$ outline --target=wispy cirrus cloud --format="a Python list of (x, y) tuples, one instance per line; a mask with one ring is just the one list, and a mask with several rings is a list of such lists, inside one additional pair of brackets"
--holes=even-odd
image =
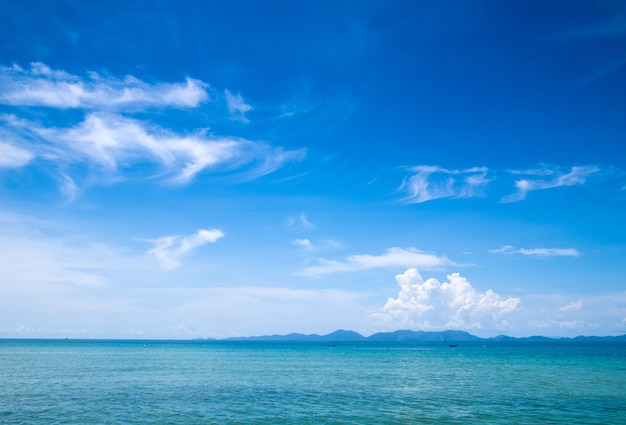
[(114, 109), (148, 107), (171, 107), (188, 108), (197, 107), (200, 103), (210, 100), (207, 92), (208, 84), (188, 77), (184, 83), (162, 83), (150, 84), (131, 76), (120, 79), (100, 75), (89, 71), (87, 79), (61, 70), (54, 70), (42, 63), (36, 62), (31, 64), (30, 69), (24, 69), (16, 65), (9, 67), (0, 67), (0, 103), (11, 105), (30, 106), (41, 106), (65, 109), (69, 108), (104, 109), (109, 110)]
[(24, 166), (30, 162), (34, 157), (33, 153), (29, 151), (9, 143), (0, 142), (0, 168), (18, 168)]
[(454, 198), (454, 199), (484, 196), (484, 190), (490, 180), (487, 177), (488, 169), (485, 167), (477, 167), (461, 170), (451, 170), (435, 166), (417, 166), (410, 169), (413, 174), (405, 178), (399, 190), (408, 193), (404, 200), (406, 203), (420, 203), (436, 199), (445, 198)]
[(467, 279), (458, 273), (453, 273), (447, 276), (448, 282), (440, 282), (433, 278), (424, 280), (416, 268), (412, 268), (396, 276), (397, 283), (400, 288), (397, 298), (390, 297), (382, 308), (371, 315), (373, 320), (385, 323), (395, 327), (404, 327), (439, 330), (444, 329), (463, 329), (502, 328), (507, 326), (505, 316), (519, 309), (521, 305), (521, 299), (513, 297), (509, 298), (503, 298), (492, 290), (481, 292), (475, 289)]
[(445, 256), (440, 256), (433, 254), (420, 251), (414, 248), (403, 248), (396, 247), (387, 249), (385, 253), (379, 255), (361, 254), (349, 256), (343, 261), (319, 259), (317, 265), (304, 268), (300, 274), (314, 276), (318, 276), (333, 273), (344, 272), (353, 272), (377, 268), (418, 267), (426, 269), (436, 269), (455, 264)]
[(224, 93), (227, 106), (229, 112), (232, 120), (242, 121), (240, 122), (248, 123), (249, 121), (245, 114), (249, 111), (253, 109), (253, 107), (245, 102), (240, 93), (234, 94), (229, 90), (225, 89)]
[(292, 241), (293, 244), (301, 248), (306, 251), (332, 250), (341, 248), (341, 243), (331, 239), (320, 239), (312, 240), (308, 238), (304, 238), (302, 239), (296, 239)]
[(561, 312), (566, 312), (577, 311), (583, 308), (584, 304), (583, 300), (577, 300), (579, 301), (572, 302), (558, 309)]
[(567, 172), (563, 171), (560, 167), (544, 167), (539, 169), (521, 170), (516, 170), (510, 171), (511, 174), (525, 177), (515, 181), (515, 186), (518, 192), (502, 198), (502, 202), (516, 202), (525, 199), (528, 193), (532, 191), (550, 189), (554, 188), (581, 185), (585, 184), (587, 177), (602, 170), (597, 166), (591, 164), (586, 166), (574, 166)]
[[(150, 110), (171, 107), (192, 109), (209, 100), (209, 85), (199, 80), (188, 78), (185, 82), (169, 83), (162, 82), (148, 83), (131, 76), (117, 78), (90, 72), (85, 77), (54, 69), (37, 62), (24, 69), (17, 65), (0, 67), (0, 104), (15, 106), (13, 113), (0, 116), (0, 168), (8, 169), (29, 166), (45, 166), (47, 172), (60, 183), (60, 189), (72, 201), (80, 192), (81, 173), (89, 172), (89, 181), (159, 178), (171, 183), (187, 184), (200, 173), (207, 170), (236, 173), (239, 179), (251, 180), (274, 172), (288, 163), (303, 160), (305, 149), (288, 150), (234, 136), (209, 135), (207, 130), (176, 131), (164, 128), (150, 121)], [(84, 114), (82, 118), (68, 126), (42, 124), (50, 121), (48, 114), (51, 109), (78, 109)], [(245, 115), (252, 107), (245, 103), (241, 95), (225, 90), (226, 101), (231, 117), (246, 121)], [(34, 121), (23, 117), (29, 110), (23, 107), (45, 107), (50, 108), (36, 114), (42, 121)], [(144, 112), (143, 120), (132, 119), (127, 115), (134, 112)]]
[(298, 246), (306, 250), (312, 250), (313, 248), (313, 243), (307, 238), (303, 238), (305, 239), (294, 239), (293, 244)]
[(553, 257), (562, 256), (576, 257), (581, 256), (577, 249), (571, 248), (534, 248), (530, 249), (522, 248), (517, 248), (507, 245), (500, 248), (489, 251), (495, 254), (506, 254), (510, 255), (514, 254), (537, 257)]
[(209, 229), (211, 230), (200, 229), (195, 234), (184, 236), (179, 235), (162, 237), (152, 241), (155, 246), (147, 252), (153, 255), (160, 261), (162, 266), (167, 270), (173, 270), (181, 265), (180, 259), (191, 251), (209, 243), (213, 243), (223, 237), (224, 233), (218, 229)]
[(111, 277), (117, 273), (127, 276), (135, 272), (143, 274), (147, 268), (140, 257), (132, 255), (128, 250), (99, 241), (90, 240), (82, 235), (73, 233), (70, 226), (65, 225), (58, 226), (47, 218), (12, 213), (0, 208), (0, 268), (2, 275), (0, 282), (0, 291), (9, 299), (16, 299), (10, 296), (19, 293), (22, 297), (29, 293), (48, 294), (52, 293), (63, 294), (66, 288), (97, 288), (105, 286), (116, 280)]
[(91, 113), (81, 122), (71, 128), (45, 128), (36, 123), (4, 116), (5, 131), (12, 130), (15, 138), (20, 138), (29, 150), (20, 150), (23, 159), (34, 156), (40, 157), (50, 162), (61, 164), (86, 164), (104, 170), (113, 175), (123, 176), (125, 168), (140, 163), (154, 165), (141, 178), (165, 176), (170, 182), (182, 184), (189, 182), (199, 173), (207, 169), (232, 170), (247, 170), (253, 178), (273, 172), (288, 162), (301, 160), (305, 154), (303, 149), (290, 151), (272, 147), (266, 144), (233, 137), (217, 137), (199, 133), (182, 135), (152, 124), (115, 114)]
[(603, 172), (607, 173), (610, 169), (605, 169), (596, 165), (573, 166), (569, 170), (562, 167), (545, 165), (540, 167), (520, 170), (491, 170), (485, 167), (475, 167), (459, 170), (450, 170), (438, 166), (426, 165), (422, 165), (409, 168), (414, 173), (404, 178), (398, 190), (407, 194), (402, 200), (407, 203), (414, 204), (440, 199), (460, 199), (478, 197), (485, 197), (487, 188), (491, 182), (497, 179), (504, 184), (512, 184), (518, 191), (501, 197), (501, 202), (505, 203), (516, 202), (526, 199), (529, 192), (533, 191), (572, 186), (581, 186), (586, 184), (589, 176)]
[(297, 230), (309, 230), (315, 227), (313, 223), (309, 220), (304, 212), (302, 212), (296, 217), (292, 216), (288, 217), (286, 223), (286, 227)]

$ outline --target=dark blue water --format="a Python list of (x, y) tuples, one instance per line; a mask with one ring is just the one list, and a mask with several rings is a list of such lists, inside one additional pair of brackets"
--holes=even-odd
[(437, 423), (533, 424), (542, 423), (613, 424), (626, 423), (626, 344), (578, 343), (573, 342), (461, 344), (454, 348), (439, 343), (340, 343), (329, 347), (325, 343), (164, 341), (78, 341), (0, 340), (0, 424), (13, 424), (378, 424)]

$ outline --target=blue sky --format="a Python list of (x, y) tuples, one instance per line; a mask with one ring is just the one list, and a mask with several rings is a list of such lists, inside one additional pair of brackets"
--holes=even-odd
[(460, 329), (479, 335), (617, 335), (626, 331), (626, 5), (620, 1), (581, 2), (561, 1), (343, 1), (160, 1), (56, 2), (0, 0), (0, 337), (165, 338), (218, 337), (296, 332), (325, 333), (344, 327), (366, 334), (397, 329), (433, 330)]

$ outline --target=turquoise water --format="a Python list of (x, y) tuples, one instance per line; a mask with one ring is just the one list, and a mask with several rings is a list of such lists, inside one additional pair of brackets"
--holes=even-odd
[(455, 348), (435, 343), (339, 343), (335, 346), (318, 343), (184, 341), (78, 341), (0, 340), (0, 424), (413, 424), (418, 423), (449, 424), (474, 423), (497, 424), (613, 424), (626, 423), (626, 344), (560, 342), (548, 343), (461, 343)]

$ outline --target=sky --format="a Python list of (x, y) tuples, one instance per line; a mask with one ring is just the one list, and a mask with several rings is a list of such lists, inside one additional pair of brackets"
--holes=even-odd
[(432, 331), (455, 329), (481, 336), (532, 336), (620, 335), (626, 333), (626, 3), (622, 1), (313, 1), (259, 0), (158, 1), (0, 0), (0, 338), (217, 338), (297, 332), (325, 334), (341, 328), (366, 334), (403, 329)]

